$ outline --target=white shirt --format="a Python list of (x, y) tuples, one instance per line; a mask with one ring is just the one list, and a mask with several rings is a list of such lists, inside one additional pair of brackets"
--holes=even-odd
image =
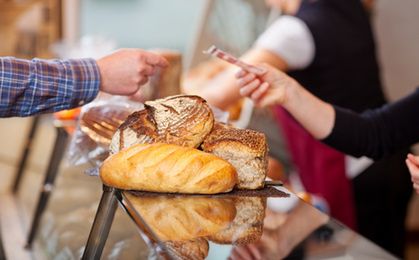
[(259, 48), (266, 49), (276, 54), (283, 59), (291, 70), (307, 68), (310, 65), (314, 58), (315, 52), (315, 45), (313, 37), (307, 25), (300, 19), (296, 17), (287, 15), (283, 15), (276, 20), (256, 41), (255, 46)]

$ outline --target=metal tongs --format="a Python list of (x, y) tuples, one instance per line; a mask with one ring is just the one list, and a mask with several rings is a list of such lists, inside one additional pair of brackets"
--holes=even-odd
[(257, 67), (246, 63), (240, 60), (231, 54), (221, 50), (215, 46), (213, 44), (212, 46), (207, 49), (207, 50), (203, 51), (203, 53), (216, 57), (225, 61), (229, 63), (237, 66), (251, 73), (253, 73), (257, 75), (263, 75), (267, 71), (263, 68)]

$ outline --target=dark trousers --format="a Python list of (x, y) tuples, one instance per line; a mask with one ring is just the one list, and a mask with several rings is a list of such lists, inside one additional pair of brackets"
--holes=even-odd
[(355, 178), (353, 180), (353, 185), (355, 200), (358, 229), (359, 233), (399, 257), (403, 258), (406, 234), (405, 227), (405, 222), (408, 206), (412, 193), (412, 185), (409, 172), (405, 163), (405, 159), (409, 150), (404, 150), (376, 162)]

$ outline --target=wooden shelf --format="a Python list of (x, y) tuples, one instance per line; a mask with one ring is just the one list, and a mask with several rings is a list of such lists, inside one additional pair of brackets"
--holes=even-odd
[[(0, 0), (0, 38), (4, 39), (0, 44), (0, 55), (7, 55), (25, 58), (41, 57), (42, 58), (51, 58), (52, 56), (50, 49), (51, 44), (59, 40), (61, 36), (61, 0)], [(29, 24), (26, 30), (21, 18), (25, 15), (33, 15), (34, 8), (36, 13), (33, 24)], [(24, 19), (30, 21), (26, 23), (31, 23), (32, 19)]]

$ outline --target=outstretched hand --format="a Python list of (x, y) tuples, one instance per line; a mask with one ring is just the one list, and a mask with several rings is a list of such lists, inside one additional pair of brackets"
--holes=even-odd
[(413, 187), (418, 195), (419, 193), (419, 156), (415, 156), (411, 154), (408, 154), (406, 161), (406, 163), (410, 172), (411, 176), (411, 179), (413, 183)]
[(131, 95), (137, 92), (141, 86), (145, 84), (152, 75), (156, 72), (158, 68), (163, 68), (168, 66), (170, 64), (164, 58), (159, 55), (139, 49), (123, 49), (115, 52), (98, 60), (97, 61), (101, 77), (100, 90), (115, 95)]
[(296, 81), (284, 73), (267, 64), (263, 64), (258, 66), (258, 67), (266, 69), (266, 73), (259, 75), (254, 74), (249, 72), (245, 70), (240, 70), (236, 75), (240, 89), (240, 95), (251, 98), (257, 106), (263, 107), (268, 106), (282, 104), (286, 103), (287, 97), (287, 92), (289, 88), (293, 85), (298, 84)]

